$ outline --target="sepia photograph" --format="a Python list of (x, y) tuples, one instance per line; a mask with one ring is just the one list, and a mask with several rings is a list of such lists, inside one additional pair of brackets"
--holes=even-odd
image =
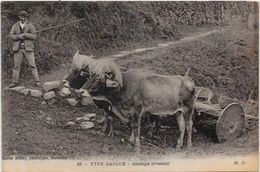
[(17, 172), (114, 171), (259, 171), (259, 66), (259, 1), (1, 1), (1, 92), (2, 172)]

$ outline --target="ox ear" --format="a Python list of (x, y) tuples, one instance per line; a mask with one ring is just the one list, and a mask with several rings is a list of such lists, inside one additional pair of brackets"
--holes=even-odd
[(109, 79), (106, 79), (106, 87), (111, 88), (117, 88), (119, 85), (117, 82)]

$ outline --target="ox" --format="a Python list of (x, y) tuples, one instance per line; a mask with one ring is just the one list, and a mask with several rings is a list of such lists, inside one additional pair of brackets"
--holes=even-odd
[[(90, 68), (89, 70), (89, 66), (94, 67), (98, 60), (94, 59), (93, 60), (93, 56), (89, 56), (78, 54), (78, 50), (73, 57), (72, 66), (70, 73), (63, 78), (63, 82), (64, 86), (75, 89), (79, 89), (80, 88), (87, 82), (90, 76), (91, 70)], [(112, 115), (113, 117), (114, 115), (118, 117), (125, 123), (130, 122), (124, 117), (122, 112), (116, 108), (112, 106), (112, 104), (109, 100), (104, 97), (98, 96), (94, 97), (93, 96), (93, 100), (98, 107), (104, 110), (104, 117), (105, 115), (104, 122), (104, 126), (102, 130), (104, 133), (108, 128), (108, 124), (109, 126), (108, 136), (114, 136), (113, 121)]]
[(188, 135), (187, 146), (189, 150), (192, 146), (192, 134), (193, 116), (195, 96), (195, 85), (192, 79), (186, 76), (168, 76), (142, 72), (137, 70), (130, 70), (126, 72), (121, 72), (118, 66), (112, 61), (106, 62), (99, 61), (99, 63), (94, 66), (89, 66), (93, 72), (88, 80), (80, 90), (82, 96), (97, 95), (103, 95), (109, 99), (114, 106), (123, 106), (130, 111), (132, 121), (131, 125), (132, 129), (130, 139), (135, 145), (135, 152), (140, 152), (140, 139), (141, 117), (145, 114), (151, 114), (160, 116), (171, 115), (176, 115), (178, 125), (180, 132), (177, 143), (176, 148), (181, 148), (183, 145), (183, 140), (186, 128)]

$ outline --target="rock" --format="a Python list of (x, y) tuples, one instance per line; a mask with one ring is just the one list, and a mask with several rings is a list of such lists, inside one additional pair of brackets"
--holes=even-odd
[(52, 99), (47, 103), (51, 105), (57, 102), (57, 100), (56, 99)]
[(16, 86), (18, 87), (9, 88), (9, 90), (18, 91), (18, 92), (25, 89), (25, 87), (23, 86)]
[(53, 119), (51, 117), (47, 117), (46, 119), (46, 123), (50, 125), (53, 125), (54, 123)]
[(63, 97), (66, 96), (70, 95), (71, 94), (71, 90), (70, 92), (69, 88), (63, 87), (65, 88), (62, 88), (59, 94), (59, 95)]
[(15, 91), (20, 91), (25, 89), (25, 87), (23, 86), (16, 86), (18, 87), (10, 88)]
[(43, 89), (47, 92), (52, 90), (57, 89), (60, 87), (61, 83), (60, 81), (51, 81), (49, 82), (45, 82), (42, 87), (43, 87)]
[(46, 101), (47, 100), (51, 99), (55, 97), (56, 97), (55, 92), (53, 91), (46, 93), (43, 95), (43, 97)]
[(89, 117), (85, 116), (81, 117), (76, 118), (76, 121), (84, 120), (85, 121), (89, 121), (91, 119)]
[(4, 91), (10, 91), (12, 89), (7, 86), (5, 88), (4, 86)]
[(41, 97), (43, 95), (42, 91), (38, 90), (30, 90), (30, 92), (31, 96), (36, 97)]
[(71, 106), (73, 106), (78, 105), (76, 104), (80, 101), (78, 101), (74, 98), (68, 98), (66, 99)]
[(95, 103), (94, 102), (92, 98), (90, 97), (82, 97), (81, 102), (81, 104), (85, 106), (91, 104)]
[(79, 125), (84, 129), (89, 129), (94, 127), (94, 123), (92, 122), (83, 122)]
[(42, 105), (46, 105), (48, 103), (46, 101), (42, 101), (41, 103)]
[(84, 117), (92, 118), (96, 117), (96, 114), (94, 113), (87, 113), (89, 114), (85, 114)]
[(25, 95), (28, 95), (30, 93), (30, 89), (24, 89), (19, 92)]
[(68, 121), (64, 126), (65, 127), (74, 126), (75, 124), (76, 123), (72, 121)]
[(65, 94), (60, 91), (58, 93), (59, 96), (63, 97), (67, 96)]

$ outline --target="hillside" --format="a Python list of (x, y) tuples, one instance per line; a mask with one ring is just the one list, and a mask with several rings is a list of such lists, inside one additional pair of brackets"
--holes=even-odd
[(80, 19), (85, 18), (83, 21), (55, 29), (40, 32), (36, 41), (36, 61), (39, 68), (40, 74), (47, 72), (65, 62), (69, 61), (77, 49), (86, 54), (105, 55), (111, 50), (127, 46), (133, 43), (146, 43), (155, 40), (176, 40), (182, 37), (180, 26), (187, 25), (220, 25), (227, 24), (231, 17), (237, 15), (243, 16), (256, 7), (256, 3), (252, 3), (242, 2), (238, 3), (230, 2), (152, 2), (32, 2), (2, 2), (2, 14), (1, 12), (2, 24), (1, 30), (2, 36), (2, 72), (6, 72), (10, 73), (12, 68), (12, 54), (10, 50), (11, 42), (6, 36), (9, 34), (11, 26), (17, 21), (16, 13), (21, 10), (25, 10), (30, 13), (30, 20), (38, 30)]

